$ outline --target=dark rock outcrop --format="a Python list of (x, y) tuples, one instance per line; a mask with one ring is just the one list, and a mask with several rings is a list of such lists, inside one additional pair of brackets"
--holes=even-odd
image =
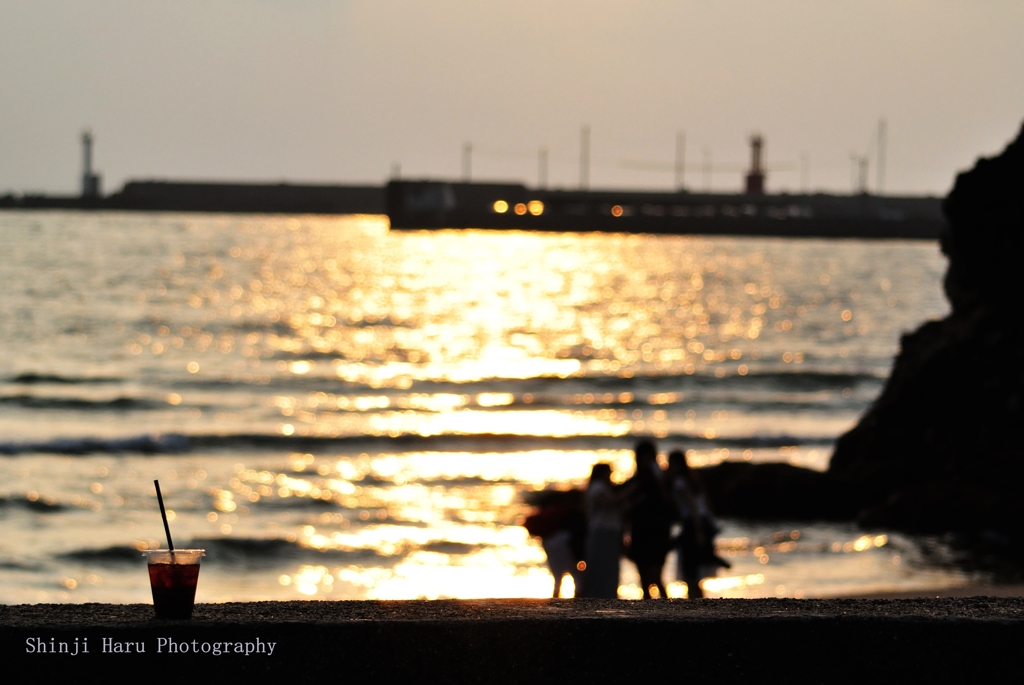
[(773, 520), (852, 520), (859, 511), (857, 500), (851, 498), (850, 490), (828, 474), (783, 463), (752, 464), (744, 462), (725, 462), (714, 467), (701, 469), (701, 474), (717, 513), (739, 518)]
[(925, 532), (958, 531), (973, 533), (996, 531), (1012, 539), (1024, 538), (1024, 346), (1024, 314), (1021, 310), (1024, 245), (1024, 131), (996, 158), (980, 159), (973, 170), (960, 174), (943, 207), (948, 222), (941, 245), (950, 262), (944, 286), (953, 310), (945, 320), (929, 322), (902, 338), (901, 350), (884, 391), (854, 429), (839, 438), (828, 472), (811, 476), (790, 468), (785, 474), (775, 465), (721, 465), (705, 474), (722, 513), (775, 518), (856, 518), (863, 524)]

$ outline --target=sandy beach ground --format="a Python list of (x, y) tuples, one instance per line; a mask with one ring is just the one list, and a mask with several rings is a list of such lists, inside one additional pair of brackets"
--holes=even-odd
[(908, 592), (876, 593), (857, 595), (845, 595), (840, 599), (907, 599), (942, 598), (997, 597), (1013, 598), (1018, 597), (1024, 597), (1024, 584), (991, 584), (972, 583), (964, 585)]

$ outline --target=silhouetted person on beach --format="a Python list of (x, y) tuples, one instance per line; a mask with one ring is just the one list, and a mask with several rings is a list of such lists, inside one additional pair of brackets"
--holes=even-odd
[(579, 597), (584, 575), (579, 563), (584, 557), (584, 547), (587, 529), (584, 508), (584, 494), (578, 490), (561, 491), (550, 490), (538, 494), (533, 503), (538, 507), (537, 511), (526, 518), (524, 525), (530, 535), (540, 537), (546, 556), (548, 565), (554, 579), (553, 597), (558, 599), (563, 578), (568, 573), (573, 579)]
[(684, 452), (674, 449), (669, 455), (668, 471), (666, 475), (676, 515), (682, 526), (682, 532), (677, 539), (678, 567), (677, 573), (680, 579), (687, 584), (689, 599), (704, 597), (700, 581), (718, 567), (730, 567), (729, 563), (717, 556), (714, 549), (714, 537), (719, 531), (711, 510), (706, 489), (698, 473), (689, 467)]
[(634, 489), (634, 502), (627, 514), (629, 534), (628, 556), (637, 566), (645, 600), (651, 598), (650, 586), (656, 586), (661, 598), (668, 597), (662, 581), (662, 571), (670, 544), (672, 511), (664, 481), (663, 473), (657, 462), (655, 444), (648, 440), (641, 440), (635, 447), (636, 470), (626, 485)]
[(631, 489), (625, 488), (616, 489), (611, 482), (611, 466), (606, 463), (597, 463), (593, 467), (586, 495), (587, 519), (587, 535), (585, 548), (586, 564), (582, 597), (614, 599), (618, 597), (619, 571), (623, 537), (623, 520), (622, 509)]

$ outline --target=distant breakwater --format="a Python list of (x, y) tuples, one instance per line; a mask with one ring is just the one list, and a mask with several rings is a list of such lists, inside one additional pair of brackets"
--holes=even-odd
[(461, 183), (431, 180), (405, 181), (393, 180), (385, 186), (216, 183), (210, 182), (130, 181), (118, 192), (102, 197), (27, 195), (0, 196), (0, 209), (54, 209), (278, 214), (387, 214), (393, 229), (477, 229), (588, 232), (937, 240), (944, 227), (939, 198), (860, 195), (803, 194), (748, 195), (740, 194), (606, 190), (533, 189), (513, 183)]
[(0, 196), (0, 209), (58, 209), (233, 213), (312, 214), (385, 214), (384, 187), (368, 185), (308, 185), (281, 183), (276, 184), (155, 181), (129, 181), (121, 190), (110, 195), (95, 197), (34, 195)]

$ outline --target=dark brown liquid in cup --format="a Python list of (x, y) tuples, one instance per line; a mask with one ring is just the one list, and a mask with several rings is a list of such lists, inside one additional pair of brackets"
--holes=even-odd
[(187, 619), (191, 618), (200, 567), (199, 564), (152, 564), (148, 566), (156, 618), (164, 619)]

